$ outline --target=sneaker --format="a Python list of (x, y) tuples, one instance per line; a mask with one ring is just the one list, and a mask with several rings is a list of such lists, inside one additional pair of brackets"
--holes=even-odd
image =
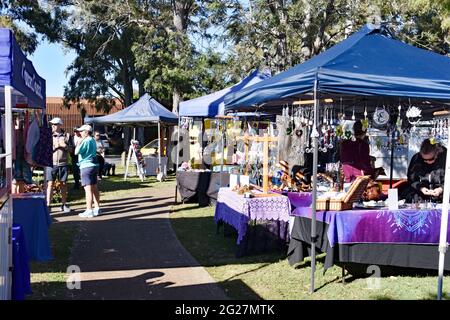
[(97, 216), (101, 215), (101, 211), (100, 207), (96, 208), (95, 208), (91, 211), (93, 211), (93, 216)]
[(63, 211), (65, 213), (70, 213), (71, 211), (70, 207), (66, 204), (65, 204), (61, 206), (61, 211)]
[(85, 218), (90, 218), (94, 217), (93, 210), (87, 210), (77, 215), (80, 217)]

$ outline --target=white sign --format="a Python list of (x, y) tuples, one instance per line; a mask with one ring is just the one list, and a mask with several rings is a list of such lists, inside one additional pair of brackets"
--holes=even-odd
[(22, 64), (22, 77), (25, 83), (26, 87), (27, 87), (40, 98), (43, 99), (42, 88), (42, 86), (40, 82), (36, 80), (36, 74), (30, 75), (26, 69), (26, 64), (25, 60)]
[(389, 189), (388, 192), (388, 204), (389, 210), (398, 210), (398, 189)]

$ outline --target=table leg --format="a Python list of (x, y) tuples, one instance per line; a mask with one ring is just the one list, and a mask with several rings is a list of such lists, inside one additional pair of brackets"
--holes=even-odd
[(342, 267), (342, 284), (345, 285), (345, 263)]
[(223, 223), (222, 221), (218, 221), (216, 225), (216, 234), (217, 236), (220, 232), (220, 226), (224, 225), (223, 224)]

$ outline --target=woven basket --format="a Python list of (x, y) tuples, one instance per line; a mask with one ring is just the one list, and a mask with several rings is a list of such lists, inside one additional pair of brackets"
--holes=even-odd
[(358, 202), (361, 198), (370, 180), (370, 176), (358, 176), (352, 184), (343, 199), (318, 199), (316, 202), (316, 210), (323, 211), (329, 211), (327, 210), (336, 211), (349, 210), (353, 208), (353, 203)]

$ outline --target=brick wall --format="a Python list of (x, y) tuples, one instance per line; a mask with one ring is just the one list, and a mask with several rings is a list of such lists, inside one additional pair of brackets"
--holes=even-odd
[[(83, 123), (83, 119), (81, 113), (81, 107), (79, 110), (75, 104), (70, 106), (70, 108), (66, 108), (63, 104), (63, 97), (47, 97), (46, 102), (46, 112), (49, 118), (60, 117), (63, 122), (63, 129), (67, 132), (72, 132), (74, 126), (81, 126)], [(102, 116), (108, 114), (114, 113), (122, 109), (122, 107), (119, 101), (116, 101), (116, 106), (112, 108), (109, 113), (101, 112), (97, 111), (95, 107), (91, 105), (86, 101), (82, 101), (82, 105), (86, 112), (86, 116), (92, 117), (93, 116)]]

